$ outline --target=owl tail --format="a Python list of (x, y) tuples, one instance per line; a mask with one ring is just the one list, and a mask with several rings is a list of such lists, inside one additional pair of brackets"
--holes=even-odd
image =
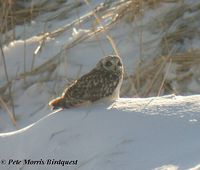
[(49, 104), (49, 105), (53, 111), (54, 110), (60, 108), (66, 108), (65, 104), (65, 100), (62, 96), (60, 97), (59, 97), (50, 101)]
[(72, 99), (72, 98), (69, 100), (67, 100), (64, 96), (60, 96), (62, 97), (59, 97), (50, 101), (49, 104), (49, 105), (52, 109), (53, 110), (61, 108), (69, 108), (76, 107), (89, 104), (90, 103), (92, 102), (88, 101), (87, 101), (79, 99)]

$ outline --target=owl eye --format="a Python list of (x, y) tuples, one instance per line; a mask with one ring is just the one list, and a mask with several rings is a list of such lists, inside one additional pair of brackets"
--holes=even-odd
[(112, 64), (112, 62), (108, 61), (105, 63), (105, 66), (110, 67)]
[(122, 63), (119, 61), (117, 65), (120, 66), (122, 66)]

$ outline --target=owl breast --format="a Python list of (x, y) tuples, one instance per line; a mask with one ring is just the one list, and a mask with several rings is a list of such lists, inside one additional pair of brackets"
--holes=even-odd
[(74, 98), (81, 100), (87, 100), (93, 102), (100, 99), (113, 95), (113, 93), (118, 93), (117, 95), (119, 96), (119, 85), (121, 86), (120, 82), (122, 78), (122, 73), (118, 73), (121, 75), (118, 75), (115, 73), (104, 70), (95, 70), (95, 69), (90, 72), (82, 77), (78, 80), (77, 80), (75, 84), (68, 89), (65, 93), (65, 97)]

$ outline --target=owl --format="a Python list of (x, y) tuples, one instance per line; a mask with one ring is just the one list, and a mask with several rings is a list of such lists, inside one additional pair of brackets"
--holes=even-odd
[(119, 98), (119, 93), (123, 78), (123, 73), (124, 71), (122, 62), (120, 58), (116, 55), (110, 55), (106, 57), (101, 59), (97, 64), (95, 68), (94, 68), (88, 73), (84, 75), (72, 83), (66, 88), (61, 96), (49, 102), (49, 106), (53, 109), (52, 110), (60, 108), (68, 108), (75, 107), (100, 100), (113, 101)]

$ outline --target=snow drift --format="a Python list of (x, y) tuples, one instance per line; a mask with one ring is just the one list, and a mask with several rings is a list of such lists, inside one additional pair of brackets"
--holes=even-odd
[[(101, 170), (128, 170), (132, 169), (143, 170), (188, 169), (190, 168), (198, 170), (200, 162), (200, 138), (199, 134), (200, 128), (200, 105), (199, 103), (200, 95), (184, 97), (170, 95), (170, 96), (142, 99), (136, 99), (122, 98), (112, 104), (108, 105), (100, 103), (96, 103), (90, 106), (58, 111), (48, 114), (43, 118), (29, 126), (20, 130), (7, 133), (0, 134), (1, 159), (6, 161), (5, 165), (0, 165), (2, 169), (24, 169), (28, 170), (37, 169), (77, 169), (86, 170), (90, 169)], [(77, 161), (77, 164), (65, 164), (61, 161)], [(17, 166), (11, 162), (15, 160), (22, 161)], [(52, 161), (52, 164), (47, 164), (48, 160)]]

